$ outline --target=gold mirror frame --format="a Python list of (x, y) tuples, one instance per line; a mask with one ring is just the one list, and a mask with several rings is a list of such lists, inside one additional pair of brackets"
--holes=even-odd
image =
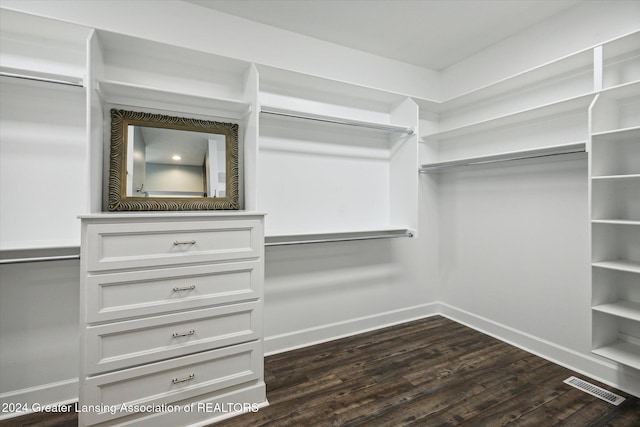
[[(167, 211), (190, 210), (239, 210), (238, 151), (238, 125), (234, 123), (228, 123), (131, 111), (111, 109), (111, 128), (110, 163), (108, 183), (108, 211)], [(127, 135), (129, 125), (180, 130), (195, 132), (222, 134), (226, 136), (226, 186), (225, 197), (202, 197), (198, 198), (180, 197), (134, 197), (126, 195)]]

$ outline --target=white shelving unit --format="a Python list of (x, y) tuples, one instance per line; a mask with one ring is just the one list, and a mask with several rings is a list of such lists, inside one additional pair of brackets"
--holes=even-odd
[(493, 129), (504, 127), (517, 126), (531, 121), (544, 120), (550, 117), (561, 115), (568, 115), (577, 111), (585, 110), (588, 106), (593, 98), (592, 94), (579, 95), (580, 96), (512, 112), (506, 114), (483, 119), (473, 122), (452, 127), (444, 127), (440, 132), (424, 136), (424, 139), (429, 140), (433, 139), (441, 141), (455, 138), (471, 134), (476, 134)]
[(489, 161), (541, 156), (581, 150), (588, 139), (588, 108), (593, 99), (593, 51), (583, 51), (459, 96), (444, 102), (437, 108), (422, 112), (421, 133), (421, 166), (423, 171), (434, 171), (446, 166), (475, 164)]
[(303, 113), (296, 110), (286, 109), (262, 105), (260, 113), (296, 119), (308, 120), (345, 126), (350, 126), (378, 130), (383, 132), (396, 133), (400, 133), (410, 135), (414, 133), (413, 129), (401, 126), (361, 120), (354, 120), (333, 116), (319, 114)]
[(416, 100), (421, 107), (420, 171), (424, 173), (438, 172), (450, 168), (585, 151), (589, 152), (592, 253), (592, 347), (594, 353), (632, 367), (640, 369), (640, 31), (630, 34), (501, 80), (467, 93), (460, 94), (440, 104), (427, 100)]
[[(257, 114), (255, 89), (258, 77), (250, 63), (206, 53), (104, 31), (95, 31), (89, 48), (90, 68), (89, 90), (92, 106), (92, 129), (108, 129), (110, 118), (109, 109), (117, 108), (238, 123), (240, 127), (239, 141), (240, 147), (240, 165), (255, 163), (255, 154), (257, 143)], [(99, 164), (109, 146), (108, 132), (96, 131), (90, 137), (93, 146), (105, 148), (94, 152), (94, 181), (101, 181), (108, 164)], [(240, 172), (241, 180), (240, 201), (244, 202), (243, 188), (249, 188), (247, 203), (240, 205), (246, 209), (255, 209), (253, 172), (244, 177), (244, 169), (241, 165)], [(106, 203), (103, 199), (101, 203), (94, 203), (96, 212), (100, 212)]]
[(98, 89), (104, 101), (109, 104), (128, 105), (153, 109), (167, 109), (168, 103), (173, 104), (173, 110), (192, 114), (199, 112), (209, 115), (238, 120), (243, 118), (251, 111), (251, 104), (247, 102), (233, 99), (214, 98), (193, 94), (113, 81), (99, 81)]
[(603, 46), (603, 88), (622, 86), (626, 83), (640, 81), (640, 64), (638, 60), (638, 46), (640, 46), (640, 32), (637, 32), (611, 41)]
[(380, 235), (389, 229), (417, 229), (417, 172), (417, 145), (418, 108), (413, 100), (400, 95), (322, 78), (259, 65), (260, 83), (260, 134), (258, 170), (258, 209), (269, 212), (266, 224), (267, 241), (278, 240), (278, 236), (298, 236), (292, 241), (353, 240), (356, 235), (373, 231)]
[(591, 107), (590, 134), (591, 155), (590, 160), (590, 175), (592, 250), (592, 347), (595, 354), (636, 369), (640, 369), (640, 35), (636, 33), (602, 46), (602, 88)]
[(436, 172), (445, 168), (461, 166), (477, 165), (495, 163), (514, 160), (518, 160), (547, 157), (562, 154), (580, 153), (585, 152), (586, 142), (572, 143), (546, 147), (504, 152), (482, 156), (478, 156), (447, 161), (430, 163), (421, 165), (420, 173)]

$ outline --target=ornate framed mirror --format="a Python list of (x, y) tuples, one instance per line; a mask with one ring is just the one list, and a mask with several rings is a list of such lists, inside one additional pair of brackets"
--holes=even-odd
[(217, 210), (239, 210), (238, 153), (238, 124), (121, 110), (111, 109), (111, 133), (108, 186), (108, 211)]

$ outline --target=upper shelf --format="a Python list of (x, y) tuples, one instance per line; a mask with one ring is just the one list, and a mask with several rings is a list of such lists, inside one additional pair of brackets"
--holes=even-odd
[(624, 83), (640, 79), (640, 31), (639, 31), (609, 42), (603, 45), (603, 87), (609, 87), (618, 86)]
[(586, 50), (560, 58), (524, 71), (462, 94), (453, 97), (441, 103), (438, 111), (448, 111), (466, 105), (497, 97), (510, 92), (524, 88), (539, 85), (550, 80), (566, 79), (576, 75), (592, 73), (593, 63), (593, 56), (591, 48)]
[(616, 86), (604, 89), (598, 93), (602, 96), (612, 99), (619, 100), (625, 100), (631, 98), (640, 96), (640, 80), (621, 84)]
[(264, 93), (272, 93), (283, 94), (301, 99), (328, 100), (332, 105), (336, 101), (347, 104), (352, 107), (368, 110), (376, 110), (387, 112), (393, 109), (393, 107), (403, 102), (409, 96), (375, 88), (303, 73), (296, 72), (269, 66), (257, 65), (260, 78), (260, 91)]
[(265, 114), (289, 118), (309, 120), (347, 126), (359, 127), (386, 132), (399, 133), (410, 135), (414, 133), (413, 129), (401, 126), (389, 124), (366, 121), (346, 119), (338, 117), (325, 115), (302, 112), (294, 110), (273, 107), (262, 105), (260, 113)]
[(462, 136), (469, 134), (499, 127), (503, 127), (547, 117), (552, 117), (577, 111), (586, 111), (594, 96), (593, 94), (589, 93), (558, 102), (543, 105), (480, 121), (445, 130), (435, 133), (423, 136), (424, 140), (444, 140)]
[(97, 89), (106, 103), (164, 110), (180, 111), (191, 113), (200, 113), (208, 116), (212, 116), (235, 119), (240, 119), (246, 116), (251, 110), (251, 103), (229, 99), (212, 98), (199, 95), (166, 90), (112, 81), (100, 81)]
[(590, 86), (581, 92), (592, 92), (594, 72), (601, 65), (594, 63), (594, 49), (603, 46), (603, 79), (605, 88), (623, 85), (624, 83), (640, 79), (638, 63), (640, 56), (640, 31), (635, 31), (602, 43), (553, 60), (480, 86), (462, 93), (455, 93), (438, 101), (418, 98), (414, 98), (422, 110), (440, 113), (445, 113), (458, 108), (507, 96), (519, 91), (526, 91), (532, 88), (547, 86), (555, 81), (560, 83), (558, 89), (564, 89), (565, 82), (577, 80), (588, 82)]
[(235, 117), (242, 116), (246, 111), (247, 76), (251, 67), (250, 63), (223, 57), (206, 52), (187, 49), (167, 44), (104, 31), (96, 31), (95, 43), (90, 46), (91, 59), (95, 62), (91, 78), (99, 83), (102, 92), (119, 98), (132, 99), (140, 97), (142, 101), (155, 105), (164, 99), (169, 108), (174, 102), (177, 106), (200, 108), (205, 106), (215, 111), (209, 115), (218, 115), (219, 110)]
[(586, 144), (585, 142), (576, 142), (578, 143), (563, 144), (532, 149), (517, 150), (488, 155), (469, 157), (440, 162), (427, 163), (422, 165), (420, 169), (420, 173), (436, 172), (446, 168), (460, 166), (477, 165), (507, 161), (528, 159), (552, 156), (557, 155), (584, 152)]
[(628, 141), (640, 139), (640, 127), (630, 127), (630, 128), (610, 130), (599, 132), (592, 133), (593, 140), (598, 141), (607, 142), (624, 141)]

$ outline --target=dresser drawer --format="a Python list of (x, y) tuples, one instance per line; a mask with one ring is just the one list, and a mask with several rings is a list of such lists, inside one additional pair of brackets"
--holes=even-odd
[(118, 320), (125, 318), (159, 314), (171, 311), (199, 308), (219, 304), (257, 299), (261, 297), (262, 263), (258, 261), (239, 262), (126, 272), (115, 272), (107, 274), (90, 274), (84, 279), (85, 293), (86, 321), (90, 323)]
[(208, 221), (134, 222), (124, 223), (92, 223), (87, 225), (85, 252), (87, 271), (99, 271), (121, 269), (141, 268), (204, 262), (234, 260), (246, 258), (257, 258), (261, 256), (263, 243), (262, 236), (262, 223), (258, 220), (210, 220)]
[(250, 302), (139, 319), (88, 327), (86, 329), (87, 350), (86, 354), (88, 375), (157, 361), (258, 339), (260, 335), (260, 302)]
[(262, 350), (260, 342), (252, 342), (223, 348), (106, 374), (86, 378), (83, 389), (85, 398), (82, 404), (97, 410), (85, 413), (88, 423), (96, 423), (132, 414), (131, 412), (121, 412), (123, 405), (136, 405), (140, 407), (172, 405), (176, 402), (253, 381), (262, 376)]

